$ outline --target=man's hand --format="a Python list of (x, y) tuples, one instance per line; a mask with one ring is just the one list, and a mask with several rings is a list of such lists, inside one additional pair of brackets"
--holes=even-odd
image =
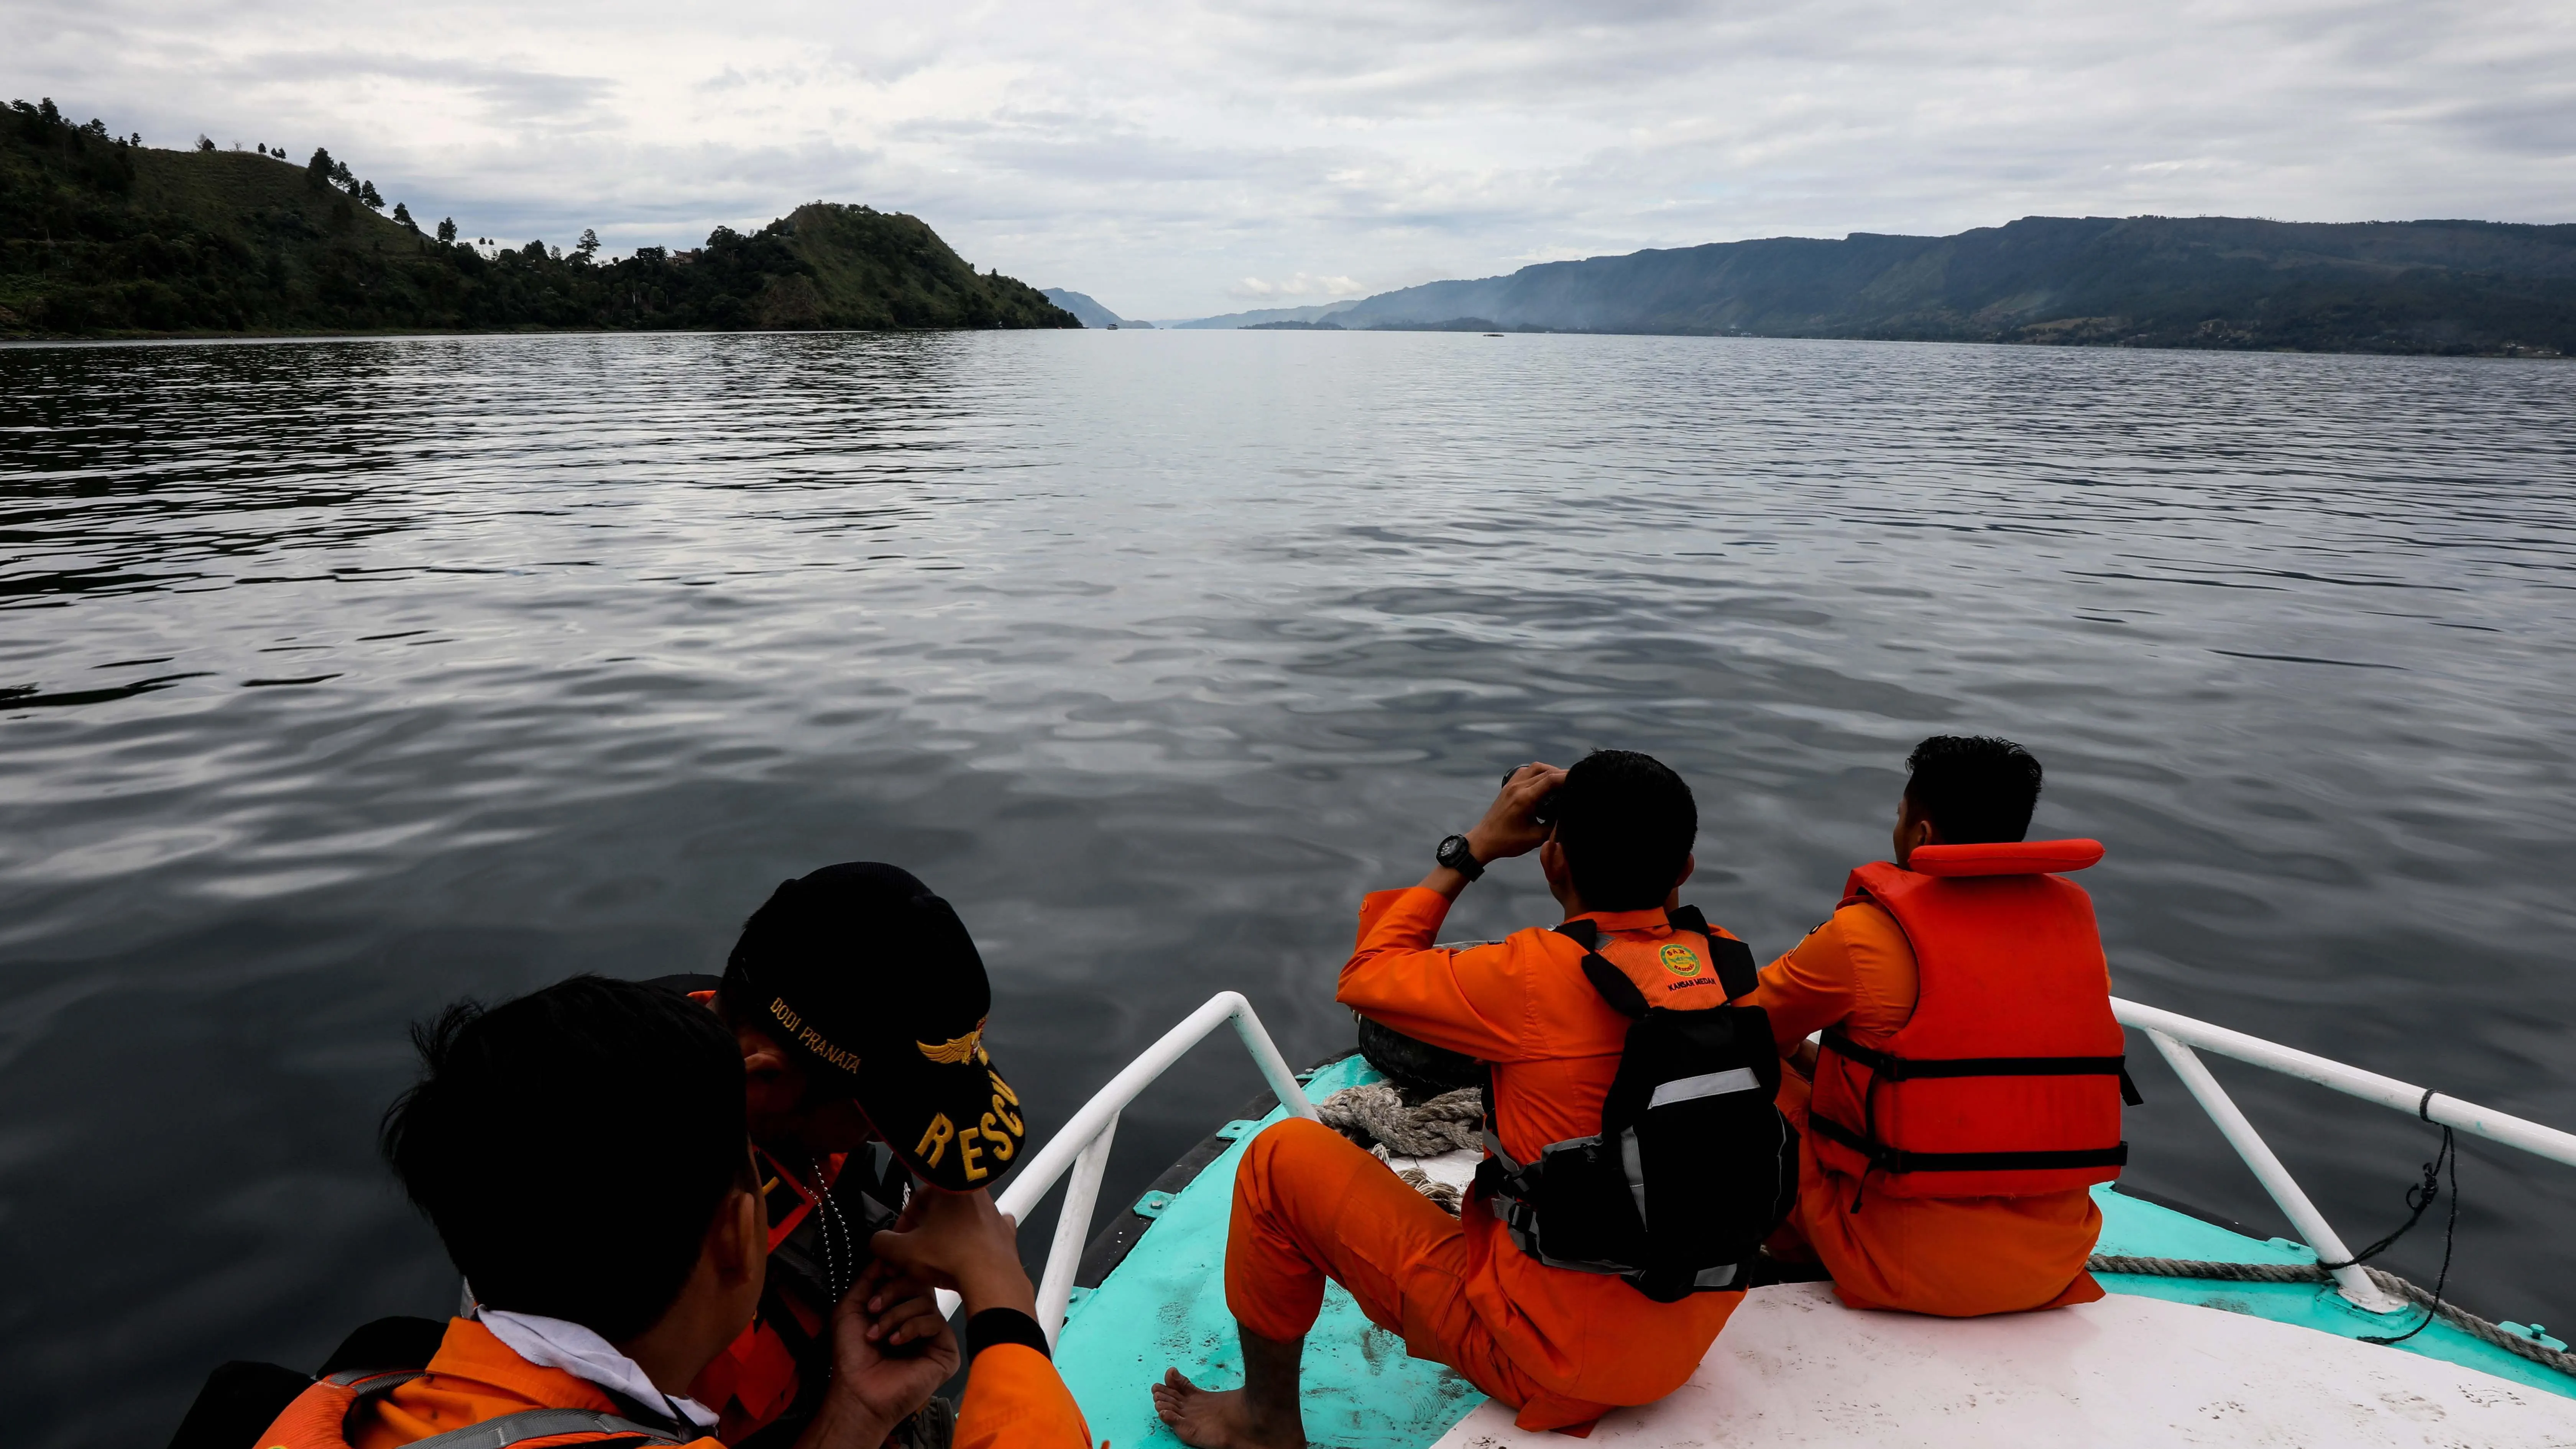
[(798, 1439), (798, 1449), (879, 1449), (895, 1426), (920, 1409), (958, 1366), (961, 1354), (954, 1336), (940, 1318), (928, 1286), (902, 1276), (882, 1263), (873, 1263), (835, 1308), (831, 1323), (833, 1366), (832, 1379), (816, 1419)]
[(1516, 770), (1504, 784), (1480, 822), (1465, 833), (1470, 847), (1480, 863), (1518, 856), (1537, 848), (1549, 838), (1551, 827), (1537, 823), (1533, 815), (1542, 801), (1562, 786), (1568, 771), (1542, 763), (1533, 763)]
[(1015, 1220), (999, 1212), (986, 1190), (958, 1193), (923, 1185), (915, 1188), (895, 1229), (874, 1235), (871, 1245), (876, 1260), (920, 1283), (959, 1291), (969, 1317), (988, 1308), (1011, 1308), (1035, 1317), (1035, 1290), (1017, 1254)]

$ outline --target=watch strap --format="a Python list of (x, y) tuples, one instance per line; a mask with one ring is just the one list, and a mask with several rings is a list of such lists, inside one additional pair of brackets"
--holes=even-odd
[(1435, 853), (1435, 859), (1438, 864), (1458, 872), (1471, 882), (1479, 879), (1484, 872), (1484, 863), (1476, 860), (1464, 834), (1453, 834), (1443, 839)]

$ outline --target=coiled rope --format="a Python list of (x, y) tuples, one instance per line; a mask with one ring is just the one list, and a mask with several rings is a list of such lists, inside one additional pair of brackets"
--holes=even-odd
[[(1317, 1105), (1318, 1116), (1327, 1125), (1363, 1146), (1373, 1145), (1380, 1157), (1430, 1158), (1465, 1149), (1481, 1151), (1482, 1094), (1479, 1088), (1462, 1088), (1437, 1095), (1418, 1105), (1407, 1106), (1397, 1088), (1382, 1083), (1345, 1088)], [(1462, 1211), (1462, 1194), (1457, 1187), (1436, 1180), (1418, 1168), (1390, 1163), (1402, 1181), (1453, 1216)]]
[(1322, 1122), (1354, 1140), (1362, 1137), (1385, 1146), (1391, 1154), (1409, 1157), (1434, 1157), (1462, 1149), (1481, 1149), (1482, 1096), (1477, 1088), (1463, 1088), (1438, 1095), (1417, 1106), (1407, 1106), (1396, 1088), (1380, 1083), (1342, 1089), (1316, 1106)]

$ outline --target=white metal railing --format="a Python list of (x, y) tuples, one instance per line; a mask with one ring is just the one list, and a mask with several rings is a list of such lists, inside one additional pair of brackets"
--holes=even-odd
[[(2322, 1262), (2345, 1262), (2352, 1254), (2194, 1051), (2195, 1047), (2307, 1081), (2566, 1164), (2576, 1165), (2576, 1136), (2411, 1084), (2166, 1011), (2113, 998), (2116, 1019), (2145, 1034)], [(2359, 1265), (2332, 1270), (2339, 1293), (2357, 1306), (2375, 1313), (2390, 1313), (2405, 1305), (2379, 1289)]]
[[(1001, 1212), (1024, 1220), (1069, 1168), (1071, 1173), (1037, 1294), (1037, 1318), (1052, 1344), (1060, 1332), (1120, 1115), (1125, 1108), (1187, 1051), (1229, 1021), (1269, 1087), (1292, 1115), (1313, 1119), (1317, 1114), (1294, 1074), (1241, 992), (1226, 991), (1216, 994), (1113, 1077), (1049, 1141), (1021, 1166), (996, 1202)], [(942, 1313), (954, 1312), (954, 1296), (941, 1292)]]
[[(2407, 1083), (2161, 1009), (2113, 998), (2114, 1014), (2123, 1025), (2143, 1032), (2322, 1262), (2342, 1262), (2352, 1254), (2195, 1052), (2196, 1048), (2314, 1083), (2559, 1162), (2576, 1166), (2576, 1135)], [(1022, 1166), (997, 1201), (1001, 1211), (1022, 1219), (1071, 1171), (1038, 1290), (1038, 1317), (1051, 1342), (1059, 1335), (1121, 1112), (1188, 1050), (1229, 1021), (1271, 1089), (1291, 1114), (1312, 1119), (1318, 1114), (1245, 997), (1228, 990), (1212, 997), (1119, 1072)], [(2404, 1305), (2378, 1289), (2358, 1265), (2332, 1270), (2340, 1294), (2374, 1314), (2396, 1311)], [(941, 1310), (953, 1313), (955, 1296), (942, 1291)]]

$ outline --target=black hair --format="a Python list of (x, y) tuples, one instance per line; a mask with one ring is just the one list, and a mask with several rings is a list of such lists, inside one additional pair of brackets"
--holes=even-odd
[(380, 1129), (380, 1148), (413, 1202), (429, 1218), (478, 1300), (495, 1308), (566, 1319), (618, 1343), (651, 1327), (680, 1295), (715, 1214), (737, 1188), (751, 1187), (741, 1057), (734, 1037), (708, 1008), (661, 987), (584, 975), (489, 1009), (465, 999), (411, 1030), (423, 1062), (423, 1076), (388, 1108)]
[(1600, 750), (1589, 754), (1570, 769), (1555, 798), (1556, 835), (1584, 906), (1596, 911), (1640, 910), (1660, 906), (1675, 887), (1691, 851), (1697, 824), (1695, 802), (1689, 787), (1674, 771), (1646, 754), (1623, 750)]
[(1944, 736), (1929, 737), (1916, 746), (1906, 761), (1909, 777), (1904, 793), (1917, 818), (1933, 824), (1946, 844), (2019, 842), (2025, 838), (2043, 785), (2042, 765), (2022, 745), (1992, 736)]

